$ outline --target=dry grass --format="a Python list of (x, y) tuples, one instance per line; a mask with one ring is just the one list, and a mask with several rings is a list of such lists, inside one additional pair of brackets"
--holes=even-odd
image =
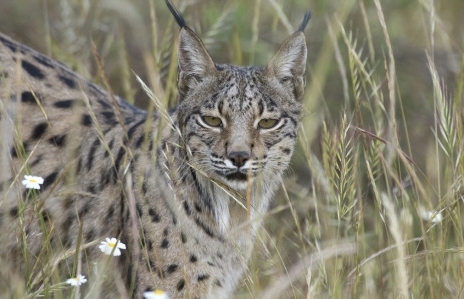
[[(175, 1), (185, 12), (186, 20), (204, 40), (213, 57), (218, 62), (266, 64), (293, 26), (297, 26), (304, 10), (311, 8), (314, 16), (306, 33), (309, 47), (308, 82), (304, 100), (306, 111), (301, 127), (299, 147), (281, 191), (268, 214), (246, 277), (233, 298), (464, 298), (463, 230), (464, 124), (463, 98), (464, 84), (464, 22), (462, 15), (464, 4), (461, 0), (431, 1), (316, 1), (291, 0), (221, 1)], [(164, 106), (173, 105), (176, 93), (175, 86), (176, 64), (175, 47), (178, 30), (162, 1), (41, 1), (0, 1), (0, 27), (2, 31), (61, 61), (104, 86), (106, 77), (113, 90), (137, 105), (154, 109), (132, 73), (138, 74)], [(90, 47), (93, 41), (104, 65), (104, 74), (100, 71)], [(51, 285), (42, 294), (52, 294), (61, 285)], [(52, 281), (66, 280), (56, 276)]]

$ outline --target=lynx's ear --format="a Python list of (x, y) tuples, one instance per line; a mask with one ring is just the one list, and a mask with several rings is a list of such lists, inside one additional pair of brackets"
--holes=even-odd
[(267, 67), (266, 71), (272, 76), (274, 76), (278, 81), (287, 86), (293, 91), (296, 99), (300, 99), (302, 95), (305, 84), (305, 73), (307, 54), (307, 50), (305, 38), (303, 31), (309, 21), (311, 14), (307, 12), (301, 25), (300, 26), (298, 31), (285, 40), (276, 54), (271, 60)]
[(183, 94), (200, 82), (206, 77), (209, 76), (214, 75), (217, 71), (213, 61), (199, 38), (189, 27), (186, 26), (181, 29), (179, 40), (178, 59), (179, 64), (178, 83), (179, 92)]
[(207, 76), (215, 75), (216, 70), (215, 65), (199, 37), (188, 27), (181, 13), (171, 4), (169, 0), (165, 0), (166, 5), (174, 17), (176, 21), (181, 28), (179, 39), (178, 60), (179, 71), (178, 76), (178, 89), (180, 94), (183, 95), (190, 89), (194, 87)]

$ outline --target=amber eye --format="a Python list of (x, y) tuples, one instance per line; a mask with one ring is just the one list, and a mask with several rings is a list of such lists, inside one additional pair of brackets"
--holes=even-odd
[(265, 129), (269, 129), (273, 127), (277, 124), (278, 120), (276, 119), (262, 119), (258, 122), (258, 126), (261, 128)]
[(220, 127), (222, 124), (222, 122), (220, 118), (219, 117), (209, 116), (203, 116), (202, 118), (205, 123), (212, 127)]

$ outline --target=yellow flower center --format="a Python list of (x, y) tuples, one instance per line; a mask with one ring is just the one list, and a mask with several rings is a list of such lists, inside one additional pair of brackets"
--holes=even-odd
[(29, 181), (32, 183), (37, 183), (37, 180), (35, 179), (30, 179)]
[(116, 242), (109, 242), (107, 245), (112, 248), (114, 248), (116, 246)]
[(157, 289), (154, 291), (154, 294), (158, 295), (162, 295), (165, 293), (161, 290)]

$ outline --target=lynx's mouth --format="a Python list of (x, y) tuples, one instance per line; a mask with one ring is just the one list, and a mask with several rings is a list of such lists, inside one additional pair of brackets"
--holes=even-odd
[(247, 181), (248, 177), (249, 176), (245, 173), (239, 172), (241, 171), (236, 171), (236, 172), (229, 174), (225, 175), (225, 177), (229, 180), (243, 181)]

